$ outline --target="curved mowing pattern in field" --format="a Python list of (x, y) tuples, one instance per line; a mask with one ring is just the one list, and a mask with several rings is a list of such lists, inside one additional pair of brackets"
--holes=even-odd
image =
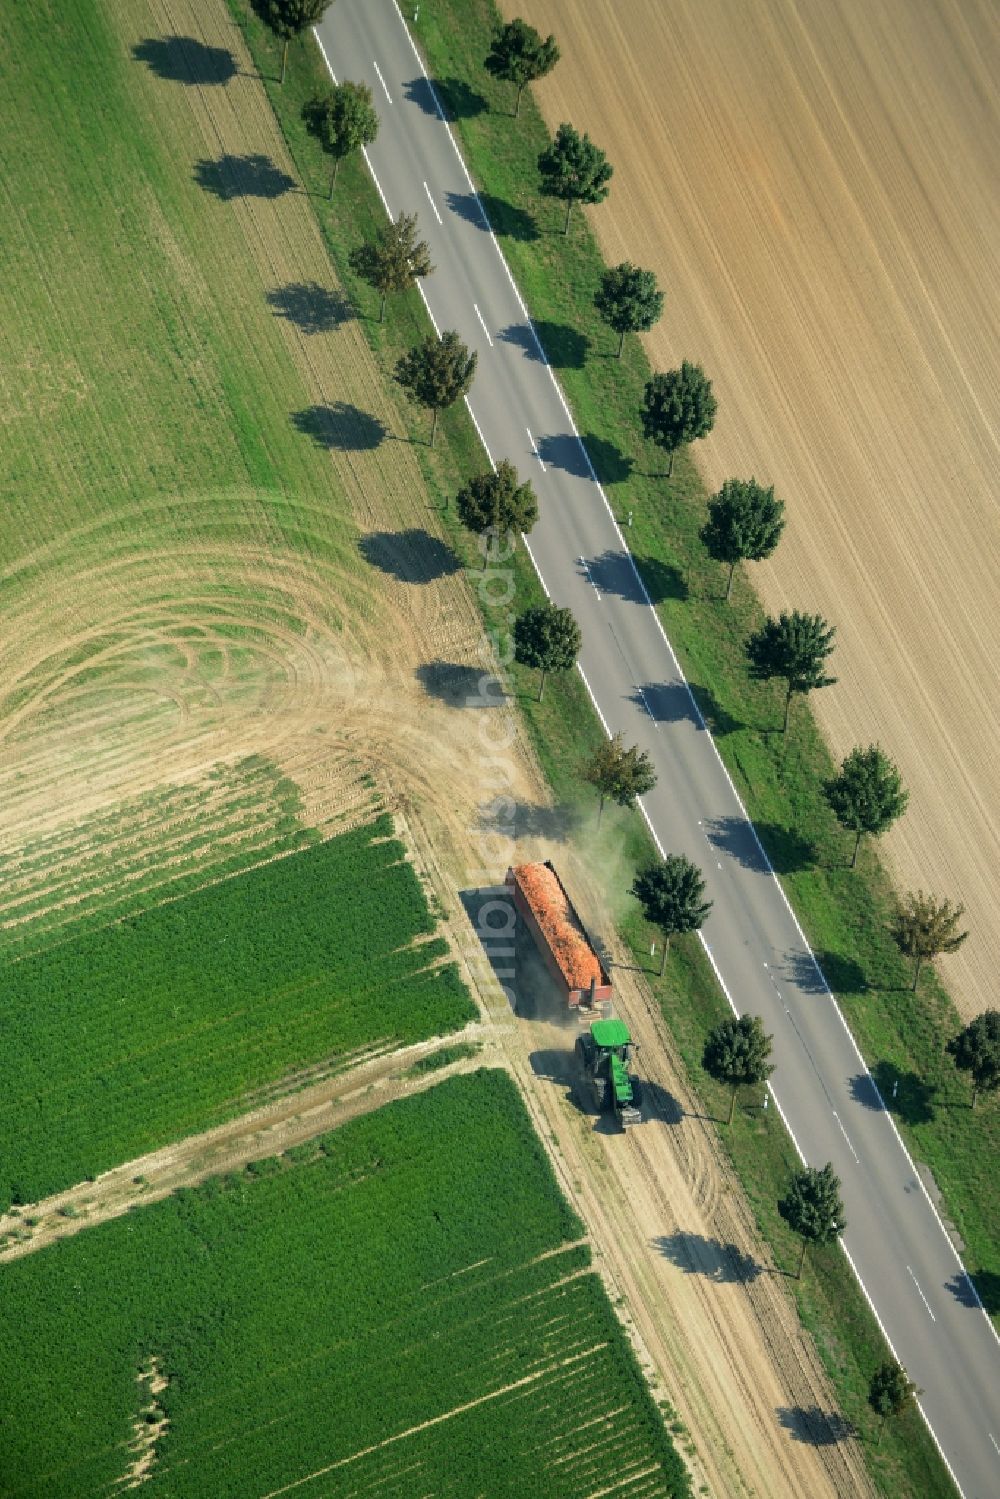
[(686, 1480), (590, 1261), (515, 1089), (504, 1073), (480, 1071), (376, 1112), (285, 1158), (178, 1195), (12, 1266), (5, 1274), (5, 1315), (18, 1336), (0, 1346), (0, 1420), (9, 1431), (7, 1499), (67, 1499), (104, 1492), (129, 1468), (131, 1426), (149, 1400), (136, 1378), (154, 1357), (168, 1384), (156, 1398), (169, 1423), (158, 1439), (147, 1493), (179, 1499), (260, 1499), (291, 1486), (308, 1499), (353, 1495), (576, 1499), (599, 1495), (660, 1496), (688, 1493)]
[(33, 1200), (238, 1111), (242, 1094), (306, 1064), (363, 1048), (382, 1048), (457, 1028), (475, 1016), (474, 1008), (435, 928), (417, 878), (385, 816), (371, 825), (10, 965), (2, 971), (4, 1002), (0, 1016), (0, 1064), (7, 1076), (0, 1116), (3, 1199)]

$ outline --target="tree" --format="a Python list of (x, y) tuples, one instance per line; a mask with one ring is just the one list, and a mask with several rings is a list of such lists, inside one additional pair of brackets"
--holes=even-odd
[(760, 1017), (745, 1015), (738, 1019), (730, 1018), (722, 1022), (710, 1032), (704, 1047), (702, 1066), (715, 1080), (732, 1088), (731, 1106), (728, 1123), (732, 1125), (738, 1088), (765, 1082), (774, 1068), (769, 1062), (773, 1038), (765, 1033)]
[(657, 286), (655, 274), (626, 262), (605, 271), (594, 299), (595, 306), (604, 322), (614, 331), (621, 334), (617, 358), (621, 359), (626, 333), (648, 331), (662, 315), (664, 296)]
[(874, 1411), (882, 1417), (878, 1440), (880, 1443), (888, 1417), (897, 1416), (913, 1403), (919, 1392), (915, 1384), (910, 1381), (904, 1368), (897, 1361), (890, 1361), (881, 1365), (872, 1376), (867, 1400)]
[(792, 694), (804, 694), (811, 690), (835, 683), (837, 679), (824, 673), (824, 662), (832, 652), (835, 627), (829, 626), (821, 616), (782, 612), (776, 620), (769, 616), (762, 627), (746, 641), (746, 652), (749, 660), (751, 677), (756, 680), (783, 679), (787, 686), (783, 732), (787, 732)]
[(384, 321), (387, 294), (404, 291), (418, 277), (430, 275), (434, 270), (426, 242), (416, 240), (417, 216), (401, 213), (396, 220), (378, 229), (373, 239), (354, 248), (348, 257), (351, 269), (381, 295), (380, 322)]
[(395, 378), (417, 403), (433, 411), (430, 445), (434, 443), (439, 412), (466, 394), (471, 385), (477, 362), (477, 354), (468, 350), (454, 330), (448, 330), (438, 338), (431, 334), (397, 361)]
[(355, 150), (374, 141), (378, 133), (379, 121), (372, 102), (372, 93), (367, 85), (347, 81), (315, 95), (303, 105), (302, 116), (310, 133), (318, 139), (325, 153), (334, 158), (329, 193), (332, 198), (341, 160)]
[(774, 552), (784, 528), (784, 503), (775, 499), (773, 487), (763, 488), (752, 478), (748, 481), (726, 480), (718, 494), (708, 504), (708, 520), (701, 530), (701, 539), (713, 560), (730, 565), (725, 601), (730, 601), (736, 564), (740, 562), (763, 560)]
[(289, 40), (299, 35), (309, 27), (318, 23), (332, 0), (256, 0), (256, 7), (265, 23), (283, 42), (280, 84), (284, 84)]
[(606, 798), (610, 798), (622, 807), (634, 807), (637, 799), (652, 790), (657, 781), (650, 757), (635, 746), (626, 750), (620, 731), (600, 746), (585, 765), (582, 772), (583, 779), (596, 788), (600, 796), (598, 823), (599, 828)]
[(830, 1164), (819, 1169), (806, 1167), (795, 1174), (786, 1195), (778, 1204), (779, 1212), (793, 1230), (802, 1237), (802, 1251), (797, 1275), (800, 1279), (808, 1244), (824, 1244), (832, 1242), (842, 1234), (846, 1226), (843, 1206), (840, 1196), (840, 1183)]
[(594, 145), (586, 134), (581, 135), (567, 123), (559, 125), (555, 139), (538, 158), (542, 194), (566, 200), (567, 206), (564, 234), (568, 234), (571, 209), (575, 201), (591, 204), (599, 203), (607, 197), (609, 190), (607, 186), (613, 171), (603, 151)]
[(544, 41), (536, 30), (522, 19), (516, 19), (496, 29), (484, 66), (493, 77), (516, 84), (517, 90), (514, 118), (518, 117), (522, 93), (525, 85), (549, 74), (561, 56), (554, 37), (551, 33)]
[(582, 643), (579, 627), (571, 611), (547, 603), (530, 607), (515, 619), (513, 628), (514, 658), (520, 664), (540, 670), (541, 676), (538, 701), (542, 700), (546, 675), (550, 672), (563, 672), (571, 670), (574, 665)]
[(850, 868), (855, 868), (861, 839), (864, 833), (878, 836), (888, 829), (905, 811), (909, 794), (902, 786), (899, 771), (876, 744), (866, 748), (856, 748), (843, 760), (840, 774), (824, 783), (824, 794), (841, 826), (857, 834)]
[(647, 921), (660, 930), (664, 938), (664, 947), (659, 974), (664, 972), (670, 938), (674, 935), (699, 929), (712, 908), (712, 902), (704, 900), (704, 879), (697, 867), (683, 855), (670, 855), (636, 876), (631, 889), (642, 906)]
[(953, 906), (948, 899), (939, 900), (920, 891), (908, 895), (897, 904), (891, 928), (892, 934), (901, 952), (915, 961), (912, 989), (915, 991), (923, 962), (940, 954), (954, 952), (968, 936), (968, 931), (959, 932), (957, 928), (964, 911), (964, 905)]
[(710, 380), (706, 378), (701, 367), (684, 360), (680, 369), (654, 375), (646, 384), (641, 416), (645, 437), (668, 452), (667, 478), (672, 475), (675, 452), (680, 446), (707, 435), (714, 425), (717, 407)]
[(959, 1069), (970, 1072), (973, 1086), (972, 1109), (976, 1107), (978, 1093), (995, 1091), (1000, 1085), (1000, 1011), (992, 1009), (983, 1012), (947, 1043), (946, 1049)]
[[(457, 494), (456, 507), (462, 524), (477, 536), (490, 531), (498, 536), (510, 533), (529, 533), (537, 520), (538, 512), (537, 500), (529, 480), (520, 485), (515, 467), (508, 460), (502, 460), (495, 471), (488, 470), (472, 478)], [(483, 562), (485, 568), (488, 549), (484, 547)]]

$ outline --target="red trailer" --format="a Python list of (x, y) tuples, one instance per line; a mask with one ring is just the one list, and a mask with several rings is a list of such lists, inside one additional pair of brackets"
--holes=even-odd
[(592, 944), (552, 863), (528, 863), (508, 868), (505, 884), (512, 889), (514, 906), (524, 919), (551, 974), (571, 1008), (583, 1007), (589, 1011), (599, 1008), (606, 1013), (611, 1012), (612, 982)]

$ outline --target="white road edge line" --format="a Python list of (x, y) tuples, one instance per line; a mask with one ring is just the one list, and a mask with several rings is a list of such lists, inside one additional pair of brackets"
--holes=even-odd
[(997, 1443), (992, 1433), (988, 1433), (989, 1438), (994, 1447), (996, 1451), (1000, 1454), (1000, 1447)]
[(478, 305), (474, 301), (473, 306), (485, 334), (490, 347), (493, 347), (493, 341)]
[(932, 1321), (936, 1322), (936, 1318), (923, 1292), (911, 1267), (907, 1265), (906, 1268), (919, 1294)]
[(428, 199), (439, 224), (443, 224), (443, 221), (431, 194), (429, 187), (425, 179), (423, 185)]
[[(865, 1074), (869, 1079), (884, 1107), (884, 1102), (853, 1035), (821, 969), (796, 915), (761, 843), (755, 827), (749, 816), (722, 758), (714, 739), (705, 722), (661, 621), (653, 605), (620, 527), (583, 444), (564, 395), (543, 349), (525, 304), (491, 226), (480, 199), (446, 117), (442, 109), (432, 82), (428, 76), (418, 49), (408, 28), (397, 0), (393, 1), (400, 23), (431, 93), (439, 116), (446, 130), (465, 177), (485, 223), (489, 228), (490, 237), (517, 300), (532, 332), (541, 361), (546, 369), (557, 395), (570, 423), (572, 430), (580, 441), (589, 470), (604, 503), (622, 548), (629, 557), (636, 575), (637, 580), (676, 669), (689, 694), (694, 712), (710, 743), (739, 808), (750, 827), (765, 865), (779, 892), (802, 942), (812, 959), (825, 990), (831, 1001)], [(961, 1269), (966, 1270), (960, 1255), (949, 1235), (921, 1176), (916, 1170), (914, 1163), (889, 1111), (885, 1109), (885, 1116), (933, 1214), (948, 1248)], [(978, 1307), (995, 1339), (1000, 1345), (1000, 1334), (987, 1313), (974, 1285), (971, 1285)], [(721, 977), (702, 934), (698, 932), (704, 947), (721, 982)], [(935, 1436), (935, 1442), (944, 1458), (943, 1452)], [(722, 984), (731, 1005), (732, 1000)], [(739, 1012), (733, 1007), (738, 1018)], [(608, 738), (612, 737), (608, 730)]]
[(526, 428), (530, 443), (535, 456), (539, 463), (543, 473), (546, 472), (546, 467), (541, 457), (530, 429)]
[(377, 61), (373, 59), (373, 64), (380, 83), (385, 93), (388, 102), (392, 106), (392, 100)]

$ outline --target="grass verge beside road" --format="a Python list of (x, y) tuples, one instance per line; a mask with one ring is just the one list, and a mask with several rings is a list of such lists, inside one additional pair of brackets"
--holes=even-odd
[[(502, 90), (464, 61), (484, 56), (492, 11), (478, 0), (442, 0), (416, 28), (432, 74), (451, 79), (466, 156), (568, 397), (617, 515), (635, 512), (629, 540), (725, 758), (835, 984), (865, 964), (866, 988), (837, 987), (865, 1049), (900, 1070), (899, 1103), (908, 1096), (906, 1078), (931, 1065), (935, 1030), (897, 1004), (894, 1029), (890, 983), (905, 985), (903, 967), (879, 929), (891, 892), (874, 859), (855, 877), (845, 870), (849, 849), (813, 790), (830, 761), (808, 714), (799, 712), (783, 761), (769, 726), (780, 724), (779, 693), (747, 688), (742, 670), (742, 640), (760, 611), (740, 579), (731, 610), (720, 607), (725, 575), (707, 563), (697, 539), (705, 491), (683, 453), (670, 483), (659, 477), (664, 462), (637, 438), (635, 416), (648, 366), (632, 340), (620, 365), (613, 357), (616, 339), (597, 323), (590, 300), (602, 267), (593, 240), (577, 218), (568, 242), (558, 232), (558, 205), (541, 205), (531, 192), (545, 127), (527, 96), (514, 131)], [(316, 213), (340, 276), (361, 312), (364, 328), (389, 380), (397, 356), (430, 329), (417, 292), (390, 300), (385, 325), (377, 323), (377, 298), (350, 273), (346, 255), (385, 215), (364, 164), (350, 159), (341, 170), (333, 202), (324, 200), (327, 163), (300, 123), (301, 104), (329, 79), (309, 37), (291, 46), (285, 88), (276, 87), (279, 52), (252, 15), (245, 32), (303, 181), (313, 190)], [(585, 830), (599, 857), (613, 853), (624, 893), (635, 867), (650, 857), (652, 846), (640, 818), (607, 810), (599, 839), (591, 838), (596, 800), (575, 774), (579, 763), (604, 738), (578, 675), (552, 681), (541, 704), (535, 701), (536, 675), (514, 667), (510, 677), (568, 832)], [(839, 1249), (811, 1255), (805, 1277), (792, 1288), (837, 1389), (845, 1417), (874, 1442), (877, 1424), (865, 1402), (869, 1377), (887, 1354), (878, 1329)], [(665, 979), (649, 978), (709, 1111), (724, 1120), (729, 1100), (699, 1068), (704, 1035), (728, 1011), (696, 941), (676, 942)], [(797, 1159), (778, 1119), (740, 1110), (733, 1130), (723, 1133), (779, 1267), (794, 1269), (798, 1246), (774, 1208)], [(881, 1492), (945, 1496), (952, 1488), (924, 1425), (914, 1412), (888, 1428), (879, 1447), (868, 1445), (869, 1465)], [(409, 424), (429, 483), (443, 509), (465, 478), (484, 467), (483, 454), (463, 407), (444, 413), (436, 448), (427, 449), (425, 414), (413, 411)], [(970, 1203), (951, 1210), (987, 1243), (988, 1196), (981, 1142), (964, 1137), (957, 1159), (977, 1151)], [(543, 594), (525, 554), (514, 558), (518, 609), (540, 600)], [(479, 554), (448, 509), (444, 512), (455, 550), (474, 568)], [(649, 934), (634, 911), (621, 924), (637, 955), (648, 951)], [(963, 1087), (938, 1058), (932, 1070), (942, 1089), (965, 1106)], [(937, 987), (930, 1002), (940, 1028), (951, 1011)], [(487, 629), (505, 630), (504, 612), (482, 605)], [(916, 1142), (916, 1154), (949, 1179), (932, 1152)], [(477, 94), (497, 110), (474, 113)], [(237, 20), (246, 16), (238, 0), (230, 0)], [(815, 863), (802, 867), (804, 846)]]

